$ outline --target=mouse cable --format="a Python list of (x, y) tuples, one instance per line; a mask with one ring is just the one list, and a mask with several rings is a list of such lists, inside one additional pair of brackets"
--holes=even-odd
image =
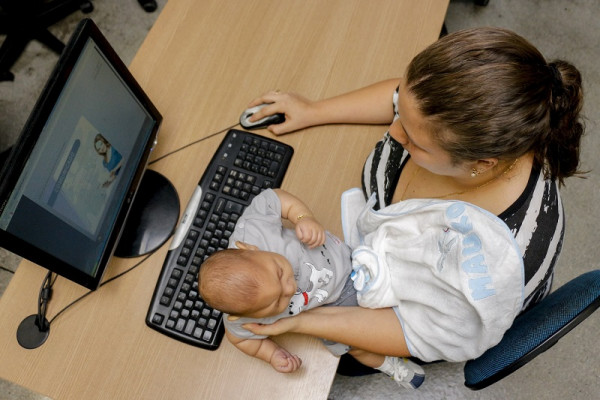
[(235, 124), (221, 130), (208, 135), (197, 140), (187, 144), (179, 148), (165, 154), (161, 156), (156, 159), (149, 162), (148, 165), (151, 165), (165, 158), (196, 144), (220, 134), (236, 127), (241, 124), (239, 122)]
[(0, 270), (14, 275), (15, 271), (13, 271), (10, 269), (3, 266), (0, 266)]
[[(160, 157), (148, 163), (150, 165), (176, 153), (186, 148), (201, 142), (234, 128), (240, 124), (238, 123), (235, 124), (216, 132), (210, 134), (197, 140), (187, 144)], [(101, 283), (98, 287), (98, 289), (107, 284), (123, 276), (143, 264), (154, 252), (151, 252), (131, 267), (109, 279)], [(68, 309), (86, 297), (95, 292), (91, 290), (77, 298), (67, 305), (56, 314), (52, 318), (49, 322), (50, 325), (54, 320)], [(43, 285), (47, 284), (45, 278)], [(56, 276), (54, 280), (58, 278)]]

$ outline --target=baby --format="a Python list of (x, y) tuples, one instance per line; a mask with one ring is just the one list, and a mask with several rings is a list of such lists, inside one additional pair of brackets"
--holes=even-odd
[[(301, 359), (289, 352), (267, 337), (255, 335), (243, 328), (243, 324), (253, 322), (269, 324), (275, 321), (321, 305), (358, 306), (357, 297), (350, 275), (352, 271), (351, 249), (335, 236), (325, 231), (321, 224), (313, 217), (309, 208), (297, 198), (281, 189), (265, 191), (256, 197), (239, 220), (230, 239), (230, 247), (235, 247), (215, 253), (202, 264), (199, 276), (199, 288), (202, 298), (212, 307), (223, 311), (226, 333), (229, 341), (245, 353), (268, 362), (279, 372), (293, 372), (301, 366)], [(348, 347), (342, 344), (325, 341), (327, 348), (336, 356), (349, 352), (363, 364), (380, 370), (391, 376), (402, 386), (412, 388), (420, 386), (424, 379), (424, 373), (422, 368), (406, 359), (379, 355)], [(283, 227), (282, 218), (294, 224), (294, 230)]]

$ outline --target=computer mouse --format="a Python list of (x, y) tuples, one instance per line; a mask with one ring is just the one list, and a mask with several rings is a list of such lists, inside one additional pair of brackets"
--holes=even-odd
[(243, 128), (251, 130), (254, 129), (261, 129), (273, 124), (277, 124), (281, 123), (285, 121), (285, 115), (281, 113), (274, 114), (263, 118), (259, 120), (254, 122), (250, 122), (249, 119), (255, 113), (268, 104), (266, 103), (253, 107), (249, 108), (244, 111), (240, 117), (240, 123)]

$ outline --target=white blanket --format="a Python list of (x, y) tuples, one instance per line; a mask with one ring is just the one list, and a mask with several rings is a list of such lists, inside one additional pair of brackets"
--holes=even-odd
[(412, 199), (391, 205), (378, 211), (373, 210), (374, 197), (366, 204), (359, 189), (352, 189), (342, 196), (342, 217), (345, 239), (353, 249), (353, 276), (360, 306), (372, 308), (394, 307), (400, 321), (411, 354), (425, 361), (443, 360), (462, 361), (475, 358), (500, 341), (504, 333), (510, 326), (522, 307), (524, 282), (522, 254), (506, 224), (494, 215), (469, 203), (455, 201)]

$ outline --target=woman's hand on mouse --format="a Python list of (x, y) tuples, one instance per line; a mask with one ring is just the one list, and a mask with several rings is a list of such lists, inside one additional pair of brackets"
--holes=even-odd
[(316, 107), (314, 107), (315, 102), (309, 100), (302, 96), (292, 93), (282, 93), (278, 91), (271, 91), (249, 102), (248, 108), (267, 103), (267, 105), (250, 117), (250, 121), (254, 122), (270, 115), (281, 113), (285, 115), (285, 122), (278, 124), (270, 125), (267, 129), (276, 135), (280, 135), (288, 133), (311, 126), (316, 125)]

